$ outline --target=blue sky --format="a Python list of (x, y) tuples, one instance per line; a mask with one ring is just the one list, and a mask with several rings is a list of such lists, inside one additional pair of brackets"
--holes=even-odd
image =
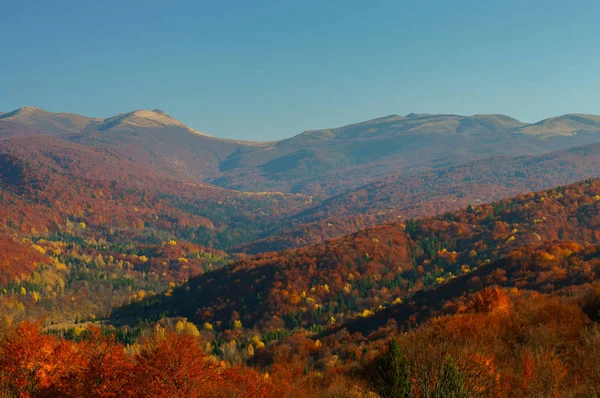
[(527, 122), (571, 112), (600, 114), (600, 23), (600, 1), (511, 0), (437, 1), (270, 0), (236, 1), (64, 1), (28, 0), (1, 3), (0, 11), (0, 110), (7, 111), (26, 105), (99, 117), (106, 117), (136, 109), (161, 109), (198, 130), (221, 137), (257, 140), (284, 138), (308, 129), (334, 127), (394, 113), (504, 113)]

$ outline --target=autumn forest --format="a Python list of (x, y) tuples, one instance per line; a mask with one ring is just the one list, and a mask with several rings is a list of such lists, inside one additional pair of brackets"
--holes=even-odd
[(224, 140), (199, 133), (161, 111), (137, 111), (102, 119), (26, 107), (0, 116), (0, 397), (527, 397), (600, 397), (600, 179), (600, 118), (592, 115), (568, 115), (529, 125), (503, 115), (395, 115), (334, 129), (309, 131), (286, 140), (265, 143)]

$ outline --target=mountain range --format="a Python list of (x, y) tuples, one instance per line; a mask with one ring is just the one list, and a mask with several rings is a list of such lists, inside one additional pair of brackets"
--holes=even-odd
[(137, 162), (154, 171), (175, 178), (208, 183), (226, 188), (248, 191), (273, 191), (303, 193), (315, 196), (332, 196), (356, 188), (391, 173), (410, 173), (434, 170), (496, 155), (514, 156), (542, 154), (600, 141), (600, 116), (573, 114), (547, 119), (534, 124), (527, 124), (503, 115), (476, 115), (472, 116), (413, 114), (405, 116), (392, 115), (339, 128), (307, 131), (291, 138), (272, 142), (255, 142), (220, 139), (196, 131), (159, 110), (139, 110), (104, 119), (93, 118), (67, 113), (51, 113), (38, 108), (25, 107), (0, 115), (0, 131), (6, 131), (7, 122), (22, 126), (26, 131), (50, 135), (84, 145), (105, 148)]

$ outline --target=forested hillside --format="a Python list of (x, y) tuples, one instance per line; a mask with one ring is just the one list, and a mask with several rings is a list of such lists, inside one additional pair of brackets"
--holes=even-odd
[(295, 212), (308, 206), (311, 199), (300, 195), (242, 193), (205, 185), (171, 180), (152, 173), (137, 163), (125, 159), (107, 150), (90, 148), (52, 137), (34, 135), (26, 137), (13, 137), (0, 140), (0, 239), (2, 272), (0, 276), (0, 312), (14, 320), (46, 316), (51, 323), (107, 316), (114, 307), (151, 295), (164, 292), (173, 284), (228, 263), (230, 256), (219, 249), (253, 239), (290, 212)]
[[(374, 396), (376, 392), (383, 396), (399, 382), (408, 396), (424, 396), (439, 391), (457, 396), (592, 396), (597, 393), (598, 311), (600, 307), (598, 212), (600, 204), (600, 181), (589, 181), (470, 208), (436, 217), (379, 226), (319, 245), (244, 259), (228, 267), (213, 270), (169, 290), (163, 295), (137, 297), (139, 304), (131, 304), (113, 313), (112, 325), (102, 333), (93, 327), (60, 325), (43, 330), (40, 325), (21, 324), (16, 330), (9, 325), (0, 342), (2, 357), (0, 387), (4, 393), (40, 396), (63, 396), (101, 387), (105, 393), (136, 396), (153, 393), (179, 395), (201, 388), (209, 396), (288, 396)], [(162, 249), (178, 256), (189, 249), (169, 242)], [(36, 369), (26, 377), (18, 372), (28, 363), (35, 363)], [(161, 379), (160, 384), (148, 384), (147, 376)], [(393, 377), (384, 370), (398, 363)]]
[[(145, 313), (193, 320), (213, 352), (235, 362), (245, 360), (263, 367), (287, 361), (305, 364), (305, 370), (340, 374), (378, 389), (384, 381), (376, 380), (378, 358), (391, 338), (396, 338), (402, 357), (394, 360), (404, 361), (411, 390), (422, 392), (449, 377), (441, 368), (452, 367), (457, 388), (471, 395), (494, 396), (521, 396), (529, 394), (586, 396), (596, 391), (595, 356), (599, 340), (595, 323), (600, 305), (596, 280), (600, 271), (598, 216), (600, 201), (600, 181), (589, 181), (474, 207), (436, 217), (379, 226), (319, 245), (252, 257), (233, 264), (227, 271), (218, 270), (190, 280), (167, 297), (153, 297), (144, 306)], [(130, 322), (142, 307), (134, 304), (116, 312), (119, 323)], [(236, 350), (225, 343), (235, 341)], [(354, 373), (362, 368), (363, 377)]]
[(495, 201), (525, 192), (539, 190), (573, 183), (584, 177), (595, 177), (600, 175), (600, 145), (594, 144), (540, 156), (508, 157), (495, 157), (424, 173), (391, 175), (353, 191), (316, 203), (308, 209), (285, 220), (279, 230), (271, 232), (270, 236), (239, 246), (238, 250), (248, 253), (275, 251), (318, 243), (385, 222), (426, 217), (460, 209), (467, 206)]
[(226, 327), (239, 318), (245, 325), (266, 328), (325, 325), (329, 322), (340, 322), (363, 313), (367, 314), (411, 297), (415, 292), (432, 288), (460, 275), (468, 274), (494, 260), (502, 258), (523, 245), (559, 240), (571, 240), (581, 245), (599, 243), (600, 184), (596, 179), (587, 182), (520, 196), (443, 215), (435, 218), (411, 219), (403, 223), (385, 224), (321, 244), (283, 252), (262, 254), (241, 261), (226, 269), (195, 278), (168, 298), (158, 298), (161, 310), (168, 308), (176, 315), (185, 316), (196, 321), (218, 322)]

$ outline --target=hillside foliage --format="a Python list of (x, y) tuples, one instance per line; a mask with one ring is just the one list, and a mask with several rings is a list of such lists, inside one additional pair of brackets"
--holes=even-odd
[[(0, 130), (0, 396), (29, 397), (411, 397), (600, 397), (600, 180), (582, 178), (598, 175), (598, 144), (547, 154), (551, 150), (597, 140), (588, 130), (573, 135), (545, 136), (537, 128), (503, 116), (397, 115), (336, 129), (309, 131), (288, 140), (264, 144), (219, 140), (186, 127), (161, 111), (136, 111), (103, 120), (30, 108), (1, 115)], [(598, 128), (596, 117), (560, 119), (575, 130), (586, 120)], [(436, 150), (424, 156), (420, 150), (431, 139)], [(473, 152), (461, 156), (460, 143), (471, 143)], [(244, 192), (206, 184), (206, 180), (224, 187), (267, 192)], [(510, 157), (523, 152), (541, 156)]]

